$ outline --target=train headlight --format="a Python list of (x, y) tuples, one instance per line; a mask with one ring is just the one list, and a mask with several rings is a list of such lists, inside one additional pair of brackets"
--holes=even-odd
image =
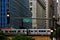
[(53, 32), (53, 30), (49, 30), (52, 32)]
[(7, 14), (7, 18), (8, 17), (11, 15)]

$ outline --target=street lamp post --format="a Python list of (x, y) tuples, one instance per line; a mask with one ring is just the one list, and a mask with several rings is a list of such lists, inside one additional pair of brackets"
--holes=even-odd
[(53, 18), (52, 22), (53, 20), (53, 27), (51, 27), (51, 40), (53, 40), (54, 36), (55, 28), (56, 30), (56, 25), (57, 21), (55, 16), (53, 16), (52, 20)]
[(10, 26), (10, 13), (8, 11), (6, 17), (7, 15), (7, 24), (9, 28)]
[[(58, 26), (57, 21), (60, 19), (56, 20), (58, 19), (54, 16), (53, 17), (53, 26), (54, 30), (53, 34), (54, 36), (53, 37), (57, 40), (57, 36), (56, 35), (57, 35), (57, 31)], [(55, 34), (54, 33), (55, 31)], [(56, 29), (56, 30), (55, 30), (55, 29)]]
[(56, 20), (55, 22), (55, 16), (53, 16), (53, 28), (55, 28), (55, 24)]

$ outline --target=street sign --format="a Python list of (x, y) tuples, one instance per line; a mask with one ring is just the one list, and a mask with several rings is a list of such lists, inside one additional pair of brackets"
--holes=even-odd
[(32, 22), (32, 20), (30, 19), (25, 18), (24, 20), (23, 18), (23, 22)]

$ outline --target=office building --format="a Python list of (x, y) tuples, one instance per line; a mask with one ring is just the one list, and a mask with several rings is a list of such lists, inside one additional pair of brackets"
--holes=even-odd
[(60, 18), (60, 0), (58, 0), (58, 12)]
[(1, 3), (2, 5), (1, 0), (0, 1), (0, 28), (2, 26), (2, 22), (1, 24), (2, 20), (1, 9), (2, 8), (1, 5)]
[[(31, 23), (24, 23), (23, 21), (24, 20), (19, 17), (24, 17), (25, 18), (26, 17), (31, 18), (32, 15), (30, 11), (29, 10), (29, 3), (28, 5), (29, 1), (28, 0), (24, 1), (26, 0), (2, 0), (0, 1), (2, 5), (0, 5), (0, 7), (2, 7), (0, 11), (1, 11), (0, 14), (1, 14), (1, 18), (0, 23), (1, 27), (0, 28), (9, 28), (7, 27), (11, 28), (15, 28), (19, 29), (21, 27), (27, 27), (27, 28), (30, 27), (31, 27)], [(26, 25), (28, 24), (28, 26)]]
[[(45, 3), (45, 1), (43, 0), (29, 0), (29, 5), (30, 9), (29, 9), (32, 13), (32, 18), (47, 18), (45, 17), (46, 15), (46, 11), (45, 6), (46, 8)], [(46, 27), (46, 23), (45, 25), (46, 21), (44, 20), (32, 19), (32, 28), (45, 28)]]
[(8, 0), (0, 0), (0, 28), (7, 28), (7, 24), (8, 26), (7, 21), (7, 12), (9, 7), (8, 2)]
[[(57, 9), (58, 19), (59, 17), (60, 19), (60, 4), (60, 0), (57, 0)], [(57, 23), (60, 25), (60, 20), (59, 18), (58, 20), (59, 20)]]
[[(56, 16), (57, 10), (56, 4), (56, 0), (45, 0), (46, 2), (46, 18), (48, 19), (52, 19), (54, 15), (55, 16)], [(52, 26), (54, 25), (52, 20), (46, 20), (46, 28), (54, 27)]]
[[(10, 12), (11, 10), (14, 12), (14, 14), (13, 13), (11, 13), (11, 18), (13, 18), (14, 17), (15, 18), (15, 17), (28, 17), (28, 18), (31, 17), (31, 13), (29, 12), (29, 4), (28, 3), (30, 2), (28, 0), (25, 1), (25, 0), (12, 0), (12, 1), (10, 1)], [(31, 23), (22, 22), (23, 20), (22, 18), (20, 22), (20, 19), (18, 18), (18, 19), (10, 19), (13, 20), (14, 22), (11, 21), (11, 25), (14, 26), (16, 28), (18, 25), (19, 27), (25, 27), (28, 28), (31, 27)], [(13, 5), (14, 5), (14, 6)], [(12, 6), (12, 7), (11, 6)], [(12, 9), (13, 9), (13, 10)], [(18, 13), (17, 12), (18, 12)], [(13, 16), (14, 15), (14, 16)], [(14, 20), (15, 20), (15, 21)], [(22, 22), (22, 23), (21, 22)], [(12, 24), (13, 24), (13, 25)]]

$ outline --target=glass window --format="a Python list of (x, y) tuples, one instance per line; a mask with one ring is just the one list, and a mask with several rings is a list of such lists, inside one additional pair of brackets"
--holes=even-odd
[(8, 31), (11, 32), (17, 32), (15, 31)]
[(30, 8), (30, 11), (32, 11), (32, 8)]
[(25, 32), (24, 29), (23, 32)]
[(10, 0), (5, 0), (5, 2), (8, 2)]
[(1, 3), (2, 0), (0, 0)]
[(32, 2), (30, 2), (30, 6), (32, 6)]

